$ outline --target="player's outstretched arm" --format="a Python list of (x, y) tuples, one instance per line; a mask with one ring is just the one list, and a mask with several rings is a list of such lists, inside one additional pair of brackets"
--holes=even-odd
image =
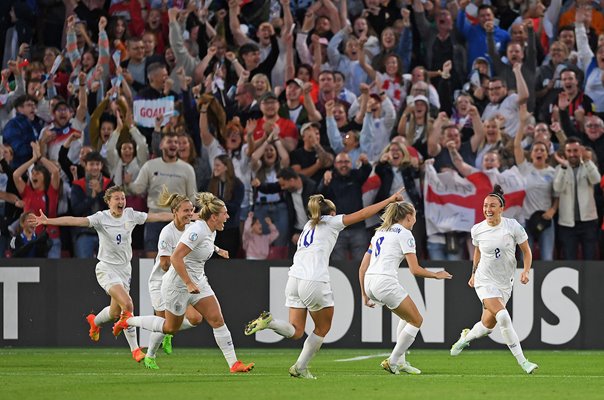
[(89, 227), (90, 225), (88, 218), (84, 217), (80, 217), (66, 216), (54, 218), (48, 218), (40, 209), (40, 216), (36, 216), (36, 226), (41, 225), (69, 226), (82, 227)]
[(415, 253), (408, 253), (404, 255), (408, 264), (410, 272), (415, 276), (427, 278), (440, 279), (451, 279), (452, 275), (446, 271), (440, 271), (435, 273), (427, 270), (419, 265), (417, 257)]

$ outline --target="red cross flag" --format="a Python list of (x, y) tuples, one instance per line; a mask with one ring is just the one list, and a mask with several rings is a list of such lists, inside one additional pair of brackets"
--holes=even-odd
[(437, 173), (432, 164), (426, 164), (425, 169), (424, 199), (427, 234), (444, 233), (452, 231), (470, 232), (473, 225), (482, 221), (484, 217), (482, 209), (484, 198), (492, 191), (495, 184), (500, 184), (504, 192), (505, 204), (504, 216), (517, 219), (522, 223), (524, 219), (522, 208), (525, 195), (525, 180), (516, 167), (500, 172), (496, 170), (475, 172), (464, 178), (454, 171), (449, 171)]

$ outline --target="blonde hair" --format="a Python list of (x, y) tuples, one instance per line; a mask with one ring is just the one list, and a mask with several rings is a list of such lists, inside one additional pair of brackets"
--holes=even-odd
[(311, 227), (315, 228), (314, 227), (319, 224), (322, 215), (327, 215), (331, 213), (336, 211), (336, 206), (331, 200), (325, 199), (323, 195), (318, 194), (310, 196), (307, 207), (310, 217)]
[(218, 214), (222, 211), (222, 207), (226, 207), (225, 203), (213, 194), (208, 192), (200, 192), (195, 195), (195, 199), (197, 204), (200, 208), (199, 214), (200, 218), (207, 221), (213, 214)]
[(387, 230), (393, 225), (399, 221), (403, 219), (408, 215), (415, 213), (415, 209), (413, 205), (408, 202), (405, 201), (401, 202), (390, 203), (387, 207), (386, 205), (385, 211), (381, 217), (382, 223), (376, 230)]
[(250, 83), (254, 84), (254, 82), (260, 80), (264, 81), (265, 85), (266, 85), (266, 89), (263, 93), (259, 94), (257, 92), (256, 96), (259, 97), (263, 94), (273, 91), (270, 81), (267, 76), (267, 75), (260, 73), (259, 74), (255, 74), (250, 81)]
[(380, 159), (385, 154), (389, 152), (392, 146), (395, 146), (399, 148), (403, 155), (403, 158), (402, 158), (400, 167), (406, 167), (410, 165), (411, 165), (411, 156), (406, 146), (402, 145), (401, 143), (392, 141), (384, 148), (380, 155)]
[(170, 193), (166, 185), (163, 185), (161, 192), (158, 198), (158, 206), (163, 207), (169, 207), (173, 213), (176, 211), (182, 203), (190, 200), (186, 196), (178, 193)]
[(107, 189), (106, 189), (103, 199), (108, 206), (109, 204), (109, 202), (111, 198), (112, 194), (119, 192), (125, 193), (124, 189), (120, 186), (114, 186)]

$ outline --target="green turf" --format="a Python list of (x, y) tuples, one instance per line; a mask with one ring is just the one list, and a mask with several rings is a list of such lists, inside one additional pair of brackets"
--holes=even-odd
[[(495, 351), (466, 350), (458, 357), (450, 357), (447, 351), (412, 350), (406, 359), (424, 372), (421, 376), (392, 375), (382, 370), (378, 365), (388, 351), (323, 349), (311, 364), (311, 371), (319, 378), (314, 381), (294, 379), (288, 376), (288, 369), (296, 360), (299, 350), (279, 349), (237, 349), (242, 361), (257, 363), (252, 373), (231, 375), (221, 354), (217, 349), (187, 349), (175, 347), (173, 355), (159, 354), (157, 361), (161, 369), (157, 371), (147, 370), (130, 358), (127, 349), (108, 348), (82, 349), (0, 349), (0, 400), (54, 399), (154, 400), (207, 399), (303, 399), (307, 400), (356, 399), (487, 399), (604, 399), (604, 351), (527, 351), (528, 358), (541, 366), (532, 377), (524, 373), (507, 350)], [(370, 358), (350, 361), (337, 361), (361, 356), (374, 356)]]

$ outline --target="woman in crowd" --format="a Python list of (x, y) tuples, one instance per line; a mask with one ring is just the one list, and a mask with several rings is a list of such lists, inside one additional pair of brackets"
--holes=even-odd
[(527, 228), (535, 222), (540, 221), (541, 227), (537, 228), (538, 223), (534, 224), (533, 229), (527, 229), (529, 245), (532, 249), (535, 242), (539, 245), (540, 260), (553, 261), (555, 237), (553, 218), (557, 211), (559, 200), (553, 189), (553, 182), (555, 175), (555, 169), (548, 164), (548, 147), (544, 142), (538, 141), (533, 142), (530, 152), (530, 161), (526, 159), (522, 144), (524, 133), (529, 116), (526, 105), (521, 105), (520, 110), (520, 121), (519, 130), (514, 139), (514, 154), (516, 163), (520, 172), (526, 178), (526, 194), (523, 204), (523, 210)]
[(376, 195), (375, 201), (379, 201), (384, 199), (403, 188), (406, 190), (403, 193), (404, 200), (409, 202), (414, 205), (416, 211), (417, 221), (413, 229), (413, 234), (417, 241), (418, 257), (422, 258), (424, 254), (423, 250), (425, 239), (425, 221), (423, 211), (423, 201), (419, 183), (419, 169), (416, 163), (412, 162), (412, 159), (406, 147), (397, 142), (392, 141), (385, 149), (378, 163), (375, 167), (375, 173), (381, 178), (381, 184)]
[[(17, 168), (13, 173), (13, 179), (18, 192), (24, 203), (23, 210), (36, 212), (40, 209), (52, 217), (56, 217), (59, 200), (60, 180), (60, 174), (59, 167), (42, 155), (40, 149), (40, 145), (36, 142), (31, 142), (32, 158)], [(48, 251), (48, 258), (57, 259), (61, 257), (61, 242), (59, 228), (51, 223), (50, 226), (43, 227), (39, 226), (35, 229), (38, 236), (45, 232), (52, 241), (52, 246)], [(31, 171), (29, 180), (26, 182), (23, 177), (31, 166), (33, 167)]]
[(239, 225), (241, 205), (244, 195), (244, 186), (240, 179), (235, 175), (233, 164), (229, 156), (225, 155), (219, 155), (214, 159), (213, 166), (213, 176), (205, 186), (206, 190), (214, 195), (225, 203), (232, 216), (231, 221), (226, 221), (224, 229), (217, 233), (216, 240), (218, 246), (226, 250), (235, 257), (240, 247), (240, 234)]

